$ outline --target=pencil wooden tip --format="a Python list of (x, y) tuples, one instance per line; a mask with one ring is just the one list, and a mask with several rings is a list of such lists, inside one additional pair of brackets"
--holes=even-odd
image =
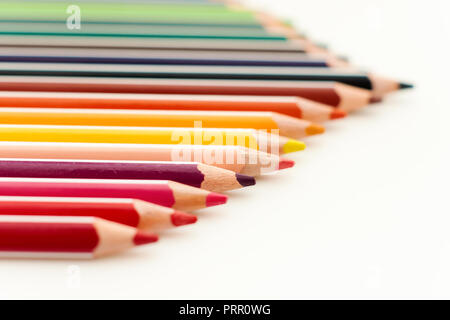
[(290, 139), (284, 144), (282, 149), (283, 153), (288, 153), (300, 151), (305, 149), (306, 147), (305, 143), (302, 142), (297, 140), (291, 139)]
[(325, 132), (325, 128), (322, 126), (321, 125), (312, 123), (307, 127), (305, 131), (307, 135), (312, 135), (321, 134)]
[(211, 192), (206, 198), (206, 205), (207, 207), (219, 205), (224, 204), (227, 202), (228, 197), (225, 195), (224, 195), (217, 193)]
[(290, 168), (294, 166), (295, 165), (295, 161), (289, 159), (281, 158), (279, 162), (279, 170)]
[(347, 113), (345, 111), (337, 109), (336, 109), (332, 111), (330, 115), (330, 119), (336, 119), (343, 118), (347, 116)]
[(245, 187), (255, 185), (256, 182), (254, 177), (253, 177), (246, 175), (236, 173), (236, 178), (239, 184), (243, 187)]
[(158, 236), (154, 234), (150, 233), (142, 232), (143, 231), (138, 231), (134, 237), (133, 241), (135, 245), (142, 245), (155, 242), (158, 241)]
[(171, 218), (172, 224), (175, 226), (181, 226), (195, 223), (196, 221), (197, 223), (197, 217), (194, 215), (179, 211), (174, 211), (176, 212), (172, 213)]

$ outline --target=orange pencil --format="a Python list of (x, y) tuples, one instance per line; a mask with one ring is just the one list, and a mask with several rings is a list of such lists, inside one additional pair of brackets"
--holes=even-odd
[(318, 122), (341, 118), (346, 115), (345, 111), (321, 103), (298, 97), (239, 96), (202, 95), (144, 94), (130, 94), (74, 93), (44, 92), (0, 92), (0, 107), (48, 108), (113, 109), (163, 110), (187, 110), (210, 111), (261, 111), (274, 112), (311, 121)]
[(278, 129), (280, 134), (287, 137), (298, 138), (323, 133), (325, 129), (321, 125), (284, 115), (268, 112), (243, 112), (221, 111), (194, 111), (134, 110), (117, 110), (95, 109), (84, 110), (76, 109), (20, 108), (0, 108), (0, 122), (4, 124), (49, 125), (117, 126), (134, 127), (193, 127), (197, 121), (205, 128), (246, 128), (264, 130), (274, 130)]

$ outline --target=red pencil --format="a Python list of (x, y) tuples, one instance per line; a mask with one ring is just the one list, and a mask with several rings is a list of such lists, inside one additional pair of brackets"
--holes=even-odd
[(68, 198), (58, 197), (16, 197), (0, 196), (0, 215), (62, 216), (92, 216), (134, 227), (141, 230), (150, 231), (155, 231), (194, 223), (197, 221), (197, 217), (191, 214), (139, 200), (134, 199), (88, 198), (78, 198), (72, 197)]
[(140, 231), (135, 228), (93, 217), (20, 216), (0, 216), (0, 255), (4, 257), (37, 258), (94, 258), (118, 252), (132, 247), (158, 241), (158, 236)]

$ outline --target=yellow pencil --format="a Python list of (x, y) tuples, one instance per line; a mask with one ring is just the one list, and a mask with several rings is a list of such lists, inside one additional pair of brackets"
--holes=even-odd
[(208, 129), (196, 127), (192, 128), (138, 127), (74, 126), (40, 125), (0, 125), (0, 141), (41, 142), (79, 142), (102, 143), (125, 143), (148, 144), (171, 144), (194, 145), (232, 145), (245, 147), (271, 153), (288, 153), (303, 150), (305, 146), (304, 142), (276, 135), (274, 131), (269, 132), (252, 129)]

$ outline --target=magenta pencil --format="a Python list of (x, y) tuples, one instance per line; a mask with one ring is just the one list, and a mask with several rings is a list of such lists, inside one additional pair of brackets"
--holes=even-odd
[(24, 196), (47, 197), (85, 197), (108, 198), (132, 198), (146, 201), (179, 210), (193, 210), (216, 205), (223, 204), (227, 201), (227, 196), (171, 181), (159, 180), (118, 180), (96, 179), (56, 179), (34, 178), (0, 178), (0, 194), (3, 196)]

